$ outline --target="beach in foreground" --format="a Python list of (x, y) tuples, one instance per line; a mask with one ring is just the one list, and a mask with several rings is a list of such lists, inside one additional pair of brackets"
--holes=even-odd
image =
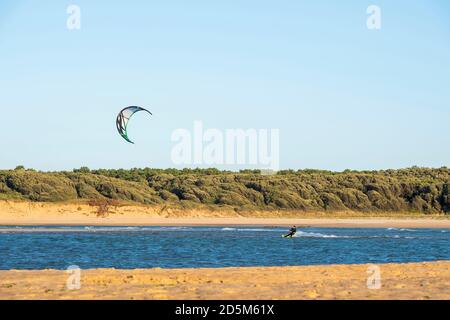
[(368, 289), (367, 280), (373, 275), (374, 265), (339, 265), (317, 266), (280, 267), (219, 268), (215, 269), (140, 269), (132, 270), (94, 269), (81, 271), (81, 288), (77, 290), (69, 290), (66, 285), (70, 275), (65, 271), (50, 270), (32, 271), (0, 271), (0, 299), (430, 299), (450, 299), (450, 261), (400, 264), (379, 264), (381, 289)]

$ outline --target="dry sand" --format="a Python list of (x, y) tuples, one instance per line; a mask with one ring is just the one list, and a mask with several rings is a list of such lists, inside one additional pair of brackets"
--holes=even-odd
[(212, 269), (148, 269), (128, 270), (98, 269), (81, 271), (81, 288), (77, 290), (69, 290), (66, 285), (69, 275), (64, 271), (49, 270), (37, 271), (0, 271), (0, 299), (201, 299), (364, 299), (450, 299), (450, 261), (378, 265), (381, 277), (381, 289), (369, 289), (367, 283), (370, 273), (370, 265), (341, 265), (319, 266), (277, 267), (228, 268)]
[(163, 225), (249, 225), (282, 226), (294, 225), (317, 227), (364, 227), (385, 228), (389, 227), (404, 228), (450, 228), (450, 219), (440, 216), (408, 216), (402, 213), (394, 214), (368, 214), (364, 218), (362, 213), (348, 212), (335, 212), (331, 213), (290, 211), (255, 211), (243, 213), (232, 210), (203, 210), (172, 209), (165, 207), (135, 206), (131, 205), (111, 208), (110, 213), (105, 216), (99, 216), (96, 212), (97, 208), (82, 204), (64, 204), (25, 202), (0, 201), (0, 225), (8, 226), (17, 225), (121, 225), (133, 226), (138, 225), (147, 226), (152, 225), (156, 226)]

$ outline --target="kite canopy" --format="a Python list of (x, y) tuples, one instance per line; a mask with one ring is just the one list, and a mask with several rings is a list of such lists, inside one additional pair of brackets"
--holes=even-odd
[(119, 133), (127, 142), (134, 144), (128, 137), (127, 129), (128, 123), (132, 116), (136, 113), (140, 111), (146, 111), (151, 115), (153, 114), (149, 111), (143, 108), (136, 106), (129, 106), (120, 111), (117, 117), (116, 122), (116, 126)]

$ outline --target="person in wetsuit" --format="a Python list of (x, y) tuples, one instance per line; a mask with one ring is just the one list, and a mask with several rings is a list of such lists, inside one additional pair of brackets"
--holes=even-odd
[(291, 227), (289, 233), (284, 237), (291, 237), (291, 238), (296, 234), (297, 230), (296, 226), (295, 225)]

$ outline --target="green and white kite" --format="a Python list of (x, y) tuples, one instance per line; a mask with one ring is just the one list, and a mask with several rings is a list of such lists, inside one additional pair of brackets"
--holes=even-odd
[(135, 106), (129, 106), (120, 111), (117, 117), (116, 122), (116, 126), (119, 133), (127, 142), (134, 144), (135, 143), (131, 141), (128, 136), (127, 129), (128, 123), (132, 116), (136, 113), (140, 111), (146, 111), (151, 115), (153, 114), (149, 111), (141, 107)]

